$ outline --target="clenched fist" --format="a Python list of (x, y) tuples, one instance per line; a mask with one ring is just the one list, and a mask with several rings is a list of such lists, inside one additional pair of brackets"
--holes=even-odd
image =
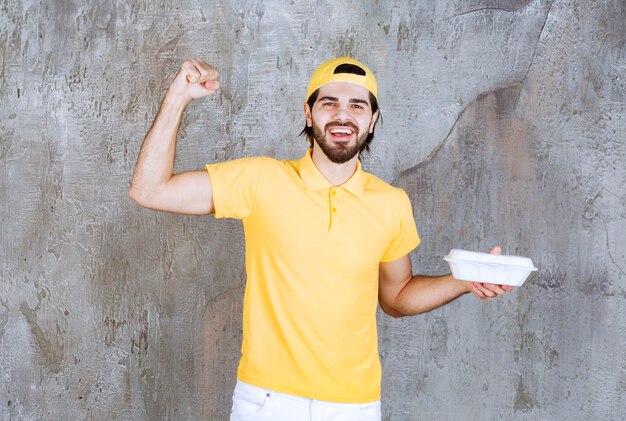
[(219, 76), (219, 71), (203, 60), (196, 58), (192, 58), (183, 63), (180, 70), (176, 76), (169, 89), (170, 92), (187, 100), (204, 97), (212, 94), (220, 87)]

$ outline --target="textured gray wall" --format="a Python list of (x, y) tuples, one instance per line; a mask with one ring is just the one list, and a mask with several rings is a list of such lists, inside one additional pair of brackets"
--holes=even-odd
[(47, 2), (3, 0), (0, 11), (0, 419), (227, 419), (238, 356), (244, 271), (242, 231), (238, 222), (164, 214), (140, 209), (125, 195), (140, 144), (157, 110), (165, 88), (184, 58), (202, 56), (221, 70), (222, 88), (217, 96), (191, 104), (183, 120), (177, 158), (178, 170), (197, 168), (208, 162), (259, 154), (285, 158), (300, 157), (307, 143), (297, 135), (303, 125), (302, 104), (308, 78), (316, 65), (329, 57), (347, 53), (365, 61), (377, 72), (384, 118), (364, 167), (408, 191), (424, 244), (413, 254), (414, 270), (435, 275), (447, 270), (441, 258), (453, 246), (482, 250), (501, 243), (506, 252), (530, 256), (540, 269), (523, 287), (497, 301), (483, 304), (469, 295), (426, 315), (396, 320), (380, 314), (384, 420), (500, 420), (622, 419), (626, 411), (626, 113), (626, 2), (577, 0), (351, 1), (145, 1)]

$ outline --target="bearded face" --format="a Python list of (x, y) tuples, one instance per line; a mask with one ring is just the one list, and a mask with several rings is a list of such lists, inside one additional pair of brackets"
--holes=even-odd
[(378, 111), (373, 113), (369, 98), (370, 94), (368, 90), (361, 86), (349, 83), (339, 82), (333, 82), (319, 87), (318, 96), (312, 107), (305, 103), (305, 112), (307, 119), (307, 124), (311, 129), (313, 139), (329, 160), (334, 163), (341, 164), (351, 160), (367, 147), (367, 141), (369, 134), (373, 132), (374, 125), (378, 116)]

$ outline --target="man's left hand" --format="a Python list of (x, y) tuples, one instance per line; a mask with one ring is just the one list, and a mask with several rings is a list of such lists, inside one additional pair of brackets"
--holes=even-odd
[[(503, 294), (512, 290), (514, 288), (511, 286), (501, 285), (477, 282), (472, 282), (470, 285), (470, 291), (479, 299), (483, 301), (487, 301), (497, 297)], [(488, 253), (493, 254), (499, 255), (503, 252), (500, 246), (496, 246)]]

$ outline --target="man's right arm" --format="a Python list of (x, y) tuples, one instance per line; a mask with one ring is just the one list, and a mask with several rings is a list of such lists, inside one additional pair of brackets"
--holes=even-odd
[(168, 90), (156, 118), (145, 139), (141, 148), (129, 191), (129, 196), (143, 207), (164, 211), (187, 214), (207, 214), (215, 212), (210, 179), (206, 171), (191, 171), (175, 174), (173, 172), (177, 133), (185, 108), (192, 99), (212, 95), (219, 87), (219, 72), (204, 61), (192, 58), (184, 63)]

